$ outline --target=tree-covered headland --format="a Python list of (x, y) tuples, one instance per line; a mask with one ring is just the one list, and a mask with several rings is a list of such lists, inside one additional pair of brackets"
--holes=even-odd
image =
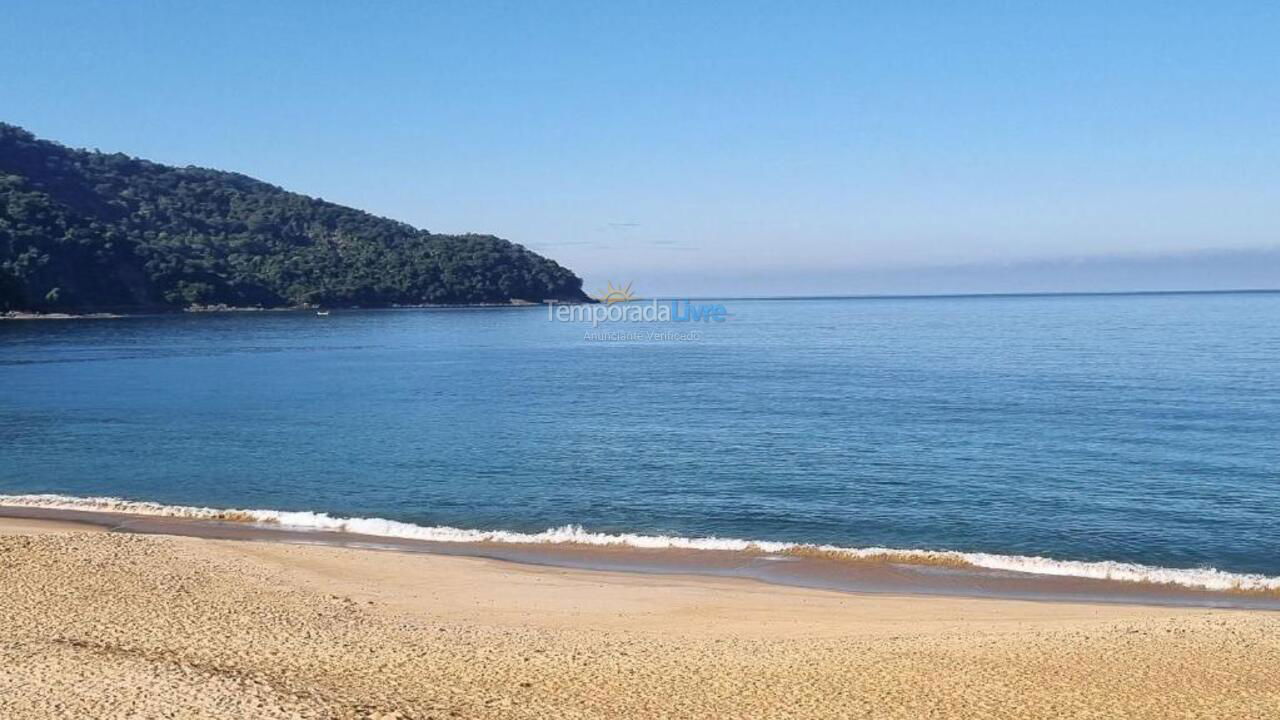
[(0, 123), (0, 310), (111, 311), (180, 309), (193, 306), (280, 307), (308, 305), (376, 307), (427, 304), (464, 304), (585, 300), (580, 279), (567, 269), (512, 242), (488, 235), (444, 235), (292, 192), (240, 174), (194, 167), (171, 167), (124, 155), (72, 149), (37, 137), (19, 127)]

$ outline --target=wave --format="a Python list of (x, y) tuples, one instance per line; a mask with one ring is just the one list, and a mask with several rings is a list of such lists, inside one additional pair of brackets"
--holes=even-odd
[(1223, 571), (1211, 568), (1169, 568), (1114, 561), (1076, 561), (1041, 557), (939, 550), (898, 549), (878, 547), (858, 548), (763, 540), (592, 532), (574, 524), (533, 533), (499, 530), (464, 529), (445, 526), (430, 527), (381, 518), (335, 517), (323, 512), (227, 509), (172, 505), (110, 497), (78, 497), (50, 494), (22, 495), (0, 495), (0, 506), (103, 512), (186, 519), (254, 523), (291, 529), (327, 531), (391, 538), (454, 543), (569, 544), (596, 546), (622, 546), (647, 549), (672, 549), (819, 556), (853, 560), (971, 567), (1031, 574), (1177, 586), (1214, 591), (1280, 592), (1280, 577)]

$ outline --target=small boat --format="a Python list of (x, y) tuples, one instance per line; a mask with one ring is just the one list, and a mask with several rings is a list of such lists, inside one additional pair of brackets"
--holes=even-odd
[(330, 315), (330, 311), (328, 310), (318, 310), (316, 313), (317, 316), (328, 316)]

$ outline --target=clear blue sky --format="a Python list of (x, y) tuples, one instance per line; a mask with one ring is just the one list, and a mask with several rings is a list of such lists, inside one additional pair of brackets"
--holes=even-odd
[[(1280, 233), (1280, 4), (1183, 2), (577, 3), (11, 2), (0, 18), (0, 118), (66, 144), (126, 152), (163, 162), (238, 170), (295, 190), (441, 231), (493, 232), (553, 256), (595, 284), (633, 279), (641, 293), (886, 291), (919, 266), (1008, 267), (1043, 267), (1060, 259), (1168, 256), (1193, 251), (1277, 247)], [(1021, 289), (987, 272), (988, 290)], [(1157, 285), (1138, 271), (1130, 286)], [(1258, 285), (1242, 275), (1222, 283)]]

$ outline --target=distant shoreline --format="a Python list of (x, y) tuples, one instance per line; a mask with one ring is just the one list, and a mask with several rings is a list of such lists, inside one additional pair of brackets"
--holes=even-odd
[(93, 319), (110, 319), (127, 317), (123, 314), (113, 313), (87, 313), (83, 314), (71, 313), (45, 313), (21, 311), (11, 311), (0, 314), (0, 320), (24, 321), (33, 320), (70, 320)]
[[(628, 302), (640, 302), (681, 300), (750, 302), (763, 301), (810, 301), (911, 300), (1085, 297), (1143, 297), (1205, 295), (1267, 295), (1280, 294), (1280, 289), (1247, 288), (1220, 290), (1146, 290), (1122, 291), (1044, 292), (902, 294), (795, 295), (755, 296), (706, 295), (674, 296), (665, 295), (640, 298)], [(7, 311), (0, 314), (0, 320), (70, 320), (165, 316), (189, 314), (267, 313), (435, 309), (494, 309), (539, 307), (547, 303), (584, 304), (580, 301), (545, 300), (541, 302), (514, 300), (504, 303), (414, 304), (364, 307), (360, 306), (286, 306), (282, 307), (226, 306), (194, 307), (175, 309), (145, 309), (136, 311), (80, 312)]]
[[(121, 312), (59, 312), (9, 311), (0, 313), (0, 321), (112, 319), (190, 315), (207, 315), (258, 313), (299, 313), (396, 310), (463, 309), (498, 309), (542, 307), (543, 303), (527, 301), (512, 301), (505, 303), (436, 304), (399, 305), (371, 307), (348, 306), (313, 306), (307, 307), (295, 306), (273, 307), (234, 306), (196, 307), (176, 309), (156, 309)], [(580, 304), (573, 301), (552, 301), (570, 304)]]

